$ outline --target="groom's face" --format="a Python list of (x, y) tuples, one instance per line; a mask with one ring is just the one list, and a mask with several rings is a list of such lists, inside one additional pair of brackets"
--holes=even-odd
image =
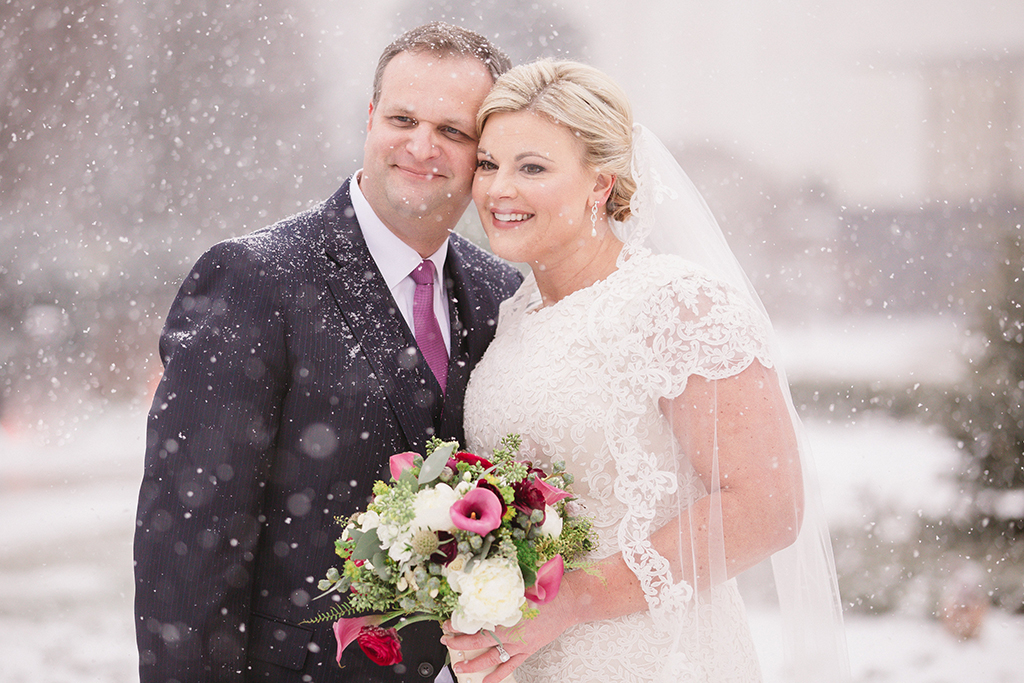
[(379, 100), (371, 105), (364, 152), (364, 166), (358, 185), (371, 206), (389, 229), (425, 256), (437, 249), (468, 206), (476, 161), (475, 116), (493, 80), (485, 65), (477, 59), (466, 57), (439, 57), (433, 54), (402, 52), (393, 58), (384, 71)]

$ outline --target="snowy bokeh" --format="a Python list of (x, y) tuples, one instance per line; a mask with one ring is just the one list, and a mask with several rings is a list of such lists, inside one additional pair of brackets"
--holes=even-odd
[[(1024, 490), (970, 492), (964, 484), (964, 438), (949, 434), (987, 341), (981, 318), (1008, 306), (995, 274), (1024, 219), (1024, 7), (1018, 0), (828, 3), (817, 0), (699, 3), (658, 0), (627, 8), (611, 0), (578, 3), (525, 0), (389, 0), (341, 2), (121, 0), (91, 0), (70, 4), (7, 0), (0, 11), (0, 382), (0, 682), (137, 681), (132, 610), (132, 538), (148, 402), (159, 371), (157, 336), (176, 287), (200, 252), (221, 239), (250, 231), (325, 198), (359, 165), (373, 66), (382, 47), (400, 30), (439, 17), (487, 32), (517, 60), (561, 55), (591, 62), (623, 83), (641, 120), (668, 143), (706, 197), (778, 326), (785, 367), (808, 432), (845, 583), (848, 633), (855, 681), (890, 683), (1024, 682), (1024, 616), (1009, 609), (990, 609), (979, 638), (961, 643), (934, 618), (940, 583), (970, 551), (923, 545), (920, 531), (983, 504), (1007, 518), (1024, 516)], [(1003, 602), (1024, 595), (1020, 552), (998, 571)], [(773, 618), (753, 608), (753, 627), (767, 640)], [(769, 680), (780, 680), (776, 650), (762, 651)]]

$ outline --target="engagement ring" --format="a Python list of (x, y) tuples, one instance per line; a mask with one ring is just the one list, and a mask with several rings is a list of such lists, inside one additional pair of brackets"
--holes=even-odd
[(509, 653), (504, 649), (503, 645), (499, 643), (496, 647), (499, 654), (499, 658), (502, 663), (508, 662), (510, 658)]

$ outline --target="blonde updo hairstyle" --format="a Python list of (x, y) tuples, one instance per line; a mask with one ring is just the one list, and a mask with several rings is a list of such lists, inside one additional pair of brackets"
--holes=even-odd
[(571, 130), (582, 145), (584, 163), (589, 167), (614, 175), (616, 179), (606, 203), (607, 215), (621, 222), (630, 216), (629, 202), (637, 187), (631, 173), (633, 121), (631, 107), (623, 90), (603, 72), (584, 64), (570, 61), (555, 61), (546, 59), (512, 68), (500, 77), (484, 101), (477, 115), (477, 134), (481, 134), (489, 116), (494, 114), (527, 111), (545, 115), (554, 122)]

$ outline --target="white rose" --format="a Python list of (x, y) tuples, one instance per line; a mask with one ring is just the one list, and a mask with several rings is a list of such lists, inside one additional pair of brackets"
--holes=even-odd
[(556, 509), (549, 505), (545, 505), (545, 520), (539, 530), (541, 534), (556, 538), (562, 533), (563, 521)]
[(411, 525), (414, 530), (427, 529), (434, 531), (450, 531), (456, 528), (451, 519), (450, 508), (461, 497), (448, 484), (440, 483), (434, 487), (421, 490), (416, 495), (414, 502), (414, 510), (415, 516)]
[(449, 574), (455, 572), (461, 572), (469, 560), (473, 557), (468, 554), (459, 554), (446, 566), (442, 568), (442, 576), (448, 577)]
[(470, 572), (450, 572), (448, 579), (449, 585), (460, 594), (458, 606), (451, 618), (453, 629), (463, 633), (475, 633), (482, 629), (493, 630), (498, 626), (510, 627), (518, 623), (522, 615), (521, 608), (525, 601), (525, 585), (518, 564), (505, 558), (490, 558), (475, 563)]
[(371, 511), (367, 511), (360, 516), (359, 523), (362, 529), (365, 531), (376, 528), (380, 525), (380, 518), (377, 512)]

